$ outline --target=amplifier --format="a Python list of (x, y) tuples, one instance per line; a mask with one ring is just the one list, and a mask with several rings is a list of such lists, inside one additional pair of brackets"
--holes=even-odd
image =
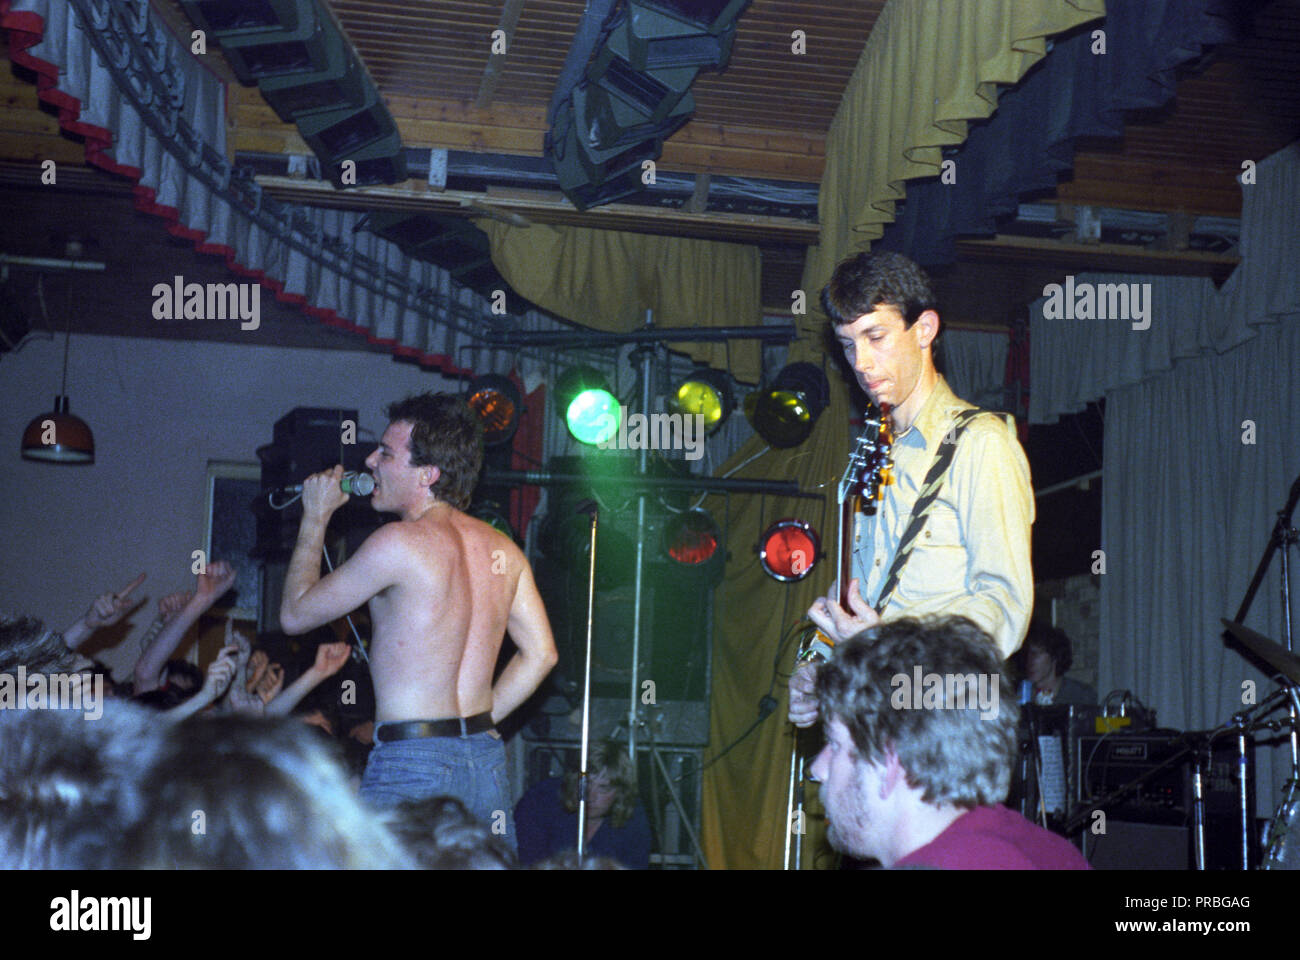
[[(1109, 831), (1116, 824), (1142, 824), (1150, 827), (1185, 828), (1188, 844), (1187, 865), (1192, 865), (1192, 759), (1190, 754), (1174, 759), (1183, 746), (1179, 733), (1117, 734), (1079, 738), (1076, 782), (1079, 786), (1079, 804), (1087, 806), (1147, 773), (1152, 775), (1118, 801), (1104, 807)], [(1235, 736), (1226, 736), (1214, 741), (1208, 767), (1203, 771), (1202, 790), (1204, 799), (1206, 867), (1210, 869), (1241, 869), (1242, 834), (1239, 760)], [(1247, 808), (1246, 841), (1251, 867), (1259, 861), (1256, 841), (1254, 743), (1248, 739), (1246, 752)], [(1168, 835), (1160, 843), (1167, 848), (1171, 838), (1184, 835), (1171, 829), (1163, 831), (1146, 831), (1143, 836)]]
[[(1077, 799), (1082, 803), (1102, 797), (1158, 767), (1179, 752), (1172, 736), (1116, 733), (1103, 736), (1084, 736), (1079, 738), (1075, 781), (1078, 786)], [(1170, 765), (1139, 785), (1119, 802), (1128, 807), (1145, 807), (1168, 810), (1185, 810), (1189, 808), (1190, 786), (1186, 774), (1187, 758)]]

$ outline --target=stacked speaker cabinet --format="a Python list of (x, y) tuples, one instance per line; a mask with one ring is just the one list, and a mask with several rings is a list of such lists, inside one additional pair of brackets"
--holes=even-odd
[(335, 186), (360, 186), (379, 183), (395, 183), (406, 179), (406, 159), (396, 125), (355, 51), (323, 0), (180, 0), (192, 22), (220, 47), (233, 72), (243, 84), (257, 83), (264, 98), (283, 121), (295, 123)]

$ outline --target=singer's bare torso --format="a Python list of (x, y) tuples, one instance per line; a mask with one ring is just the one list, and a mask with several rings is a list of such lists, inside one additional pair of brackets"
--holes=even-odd
[[(340, 488), (343, 466), (308, 477), (303, 486), (303, 517), (289, 567), (280, 612), (283, 630), (300, 635), (368, 602), (374, 627), (371, 667), (376, 692), (378, 721), (461, 718), (489, 711), (497, 722), (518, 707), (536, 690), (558, 659), (546, 612), (526, 559), (511, 539), (434, 495), (433, 486), (442, 478), (441, 467), (432, 464), (412, 465), (409, 441), (412, 423), (399, 420), (389, 424), (376, 450), (365, 460), (375, 479), (371, 507), (402, 517), (374, 531), (350, 559), (321, 579), (320, 557), (330, 516), (349, 499)], [(493, 683), (494, 667), (507, 629), (516, 651)]]
[(369, 605), (373, 628), (371, 667), (376, 694), (378, 722), (470, 716), (492, 710), (494, 670), (526, 560), (512, 541), (489, 525), (442, 504), (417, 519), (398, 521), (385, 527), (386, 541), (398, 570), (398, 581), (371, 598)]

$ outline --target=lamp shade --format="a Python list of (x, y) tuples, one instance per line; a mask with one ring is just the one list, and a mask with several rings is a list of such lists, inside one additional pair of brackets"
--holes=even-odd
[(55, 398), (54, 409), (50, 412), (39, 414), (27, 426), (23, 433), (21, 452), (24, 459), (58, 463), (83, 464), (94, 462), (94, 441), (91, 429), (84, 421), (69, 412), (68, 396), (60, 395)]

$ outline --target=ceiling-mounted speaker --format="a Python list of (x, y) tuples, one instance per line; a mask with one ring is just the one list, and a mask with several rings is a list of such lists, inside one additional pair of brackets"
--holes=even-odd
[(641, 125), (641, 136), (627, 136), (615, 140), (611, 146), (602, 147), (592, 142), (593, 123), (590, 113), (589, 93), (593, 95), (597, 92), (581, 85), (574, 90), (573, 103), (574, 122), (572, 126), (572, 136), (578, 152), (578, 157), (589, 181), (600, 182), (626, 169), (634, 162), (639, 167), (646, 159), (655, 159), (661, 154), (663, 137), (671, 133), (688, 118), (684, 117), (675, 125), (664, 125), (657, 128), (650, 125)]
[(343, 36), (336, 30), (327, 30), (326, 43), (327, 66), (324, 70), (303, 74), (293, 74), (260, 80), (258, 85), (263, 98), (283, 121), (293, 123), (313, 114), (334, 110), (363, 108), (366, 102), (368, 82), (360, 61)]
[[(399, 132), (395, 130), (386, 137), (350, 154), (336, 158), (327, 168), (330, 172), (330, 180), (338, 187), (362, 186), (399, 183), (408, 179), (406, 156)], [(349, 161), (356, 164), (349, 182), (344, 182), (344, 164)]]
[(505, 290), (507, 313), (518, 314), (524, 312), (530, 305), (517, 296), (501, 276), (492, 262), (490, 242), (486, 234), (471, 221), (462, 217), (396, 210), (376, 210), (367, 215), (364, 229), (396, 245), (409, 257), (438, 265), (446, 270), (459, 284), (474, 290), (490, 300), (496, 290)]
[(318, 113), (302, 119), (298, 124), (300, 134), (320, 160), (323, 166), (332, 167), (374, 143), (392, 137), (396, 132), (396, 127), (387, 108), (380, 98), (377, 90), (368, 86), (365, 104), (359, 108), (350, 107)]
[(717, 0), (713, 2), (656, 2), (652, 0), (629, 0), (627, 18), (616, 29), (624, 32), (629, 64), (641, 71), (686, 67), (722, 70), (729, 60), (736, 31), (736, 20), (750, 0)]
[(680, 101), (687, 96), (699, 70), (693, 67), (657, 70), (650, 72), (636, 70), (630, 63), (626, 37), (619, 31), (615, 31), (597, 53), (587, 73), (588, 80), (608, 93), (612, 97), (620, 100), (651, 124), (662, 124), (678, 106)]
[(642, 179), (645, 161), (657, 159), (663, 146), (657, 141), (638, 144), (633, 147), (609, 152), (605, 163), (595, 163), (580, 140), (578, 124), (570, 117), (564, 126), (565, 136), (561, 143), (550, 143), (549, 154), (561, 188), (580, 211), (645, 190), (645, 184)]
[(294, 30), (259, 31), (218, 37), (223, 53), (232, 70), (243, 84), (251, 84), (265, 78), (325, 71), (329, 65), (328, 48), (329, 38), (338, 31), (328, 16), (319, 15), (315, 4), (309, 0), (300, 0), (298, 22)]
[(613, 97), (603, 87), (582, 83), (573, 90), (573, 116), (581, 131), (581, 139), (588, 152), (619, 150), (649, 140), (665, 140), (688, 121), (695, 112), (695, 100), (689, 91), (662, 123), (656, 124), (648, 122), (645, 114), (621, 98)]
[(653, 8), (701, 30), (717, 34), (729, 30), (752, 0), (629, 0), (629, 7)]
[(290, 33), (296, 31), (302, 18), (315, 19), (315, 8), (311, 0), (180, 0), (181, 5), (195, 26), (220, 41), (230, 37), (276, 31)]

